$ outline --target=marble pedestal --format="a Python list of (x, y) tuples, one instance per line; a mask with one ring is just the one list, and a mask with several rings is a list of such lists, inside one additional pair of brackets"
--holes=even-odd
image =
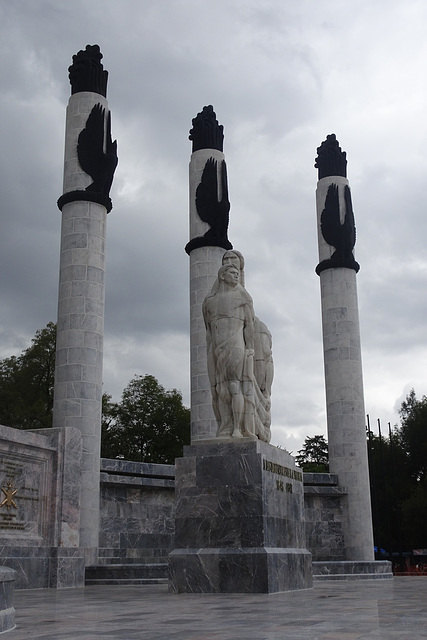
[(275, 447), (258, 440), (243, 439), (238, 441), (216, 441), (184, 447), (184, 457), (176, 460), (176, 492), (175, 549), (169, 556), (169, 588), (172, 593), (269, 593), (312, 588), (311, 554), (305, 549), (303, 514), (303, 493), (302, 474), (289, 454)]
[(16, 571), (10, 568), (2, 566), (0, 569), (0, 633), (6, 632), (15, 628), (14, 589), (14, 585), (17, 575)]

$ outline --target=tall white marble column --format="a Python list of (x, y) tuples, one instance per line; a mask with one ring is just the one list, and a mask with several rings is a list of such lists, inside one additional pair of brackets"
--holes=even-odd
[[(191, 443), (215, 438), (218, 426), (212, 408), (212, 400), (207, 368), (206, 343), (206, 332), (202, 312), (202, 303), (214, 284), (224, 252), (232, 247), (227, 238), (229, 204), (225, 168), (225, 157), (223, 151), (223, 127), (219, 125), (212, 107), (208, 105), (193, 120), (193, 127), (190, 132), (193, 148), (189, 167), (190, 239), (185, 249), (190, 257), (190, 365), (191, 387)], [(205, 184), (204, 194), (199, 190), (199, 204), (196, 206), (196, 192), (203, 179)], [(208, 208), (213, 212), (213, 217), (209, 215)]]
[(364, 396), (356, 276), (359, 266), (354, 258), (355, 229), (349, 185), (346, 176), (346, 155), (342, 152), (333, 133), (319, 148), (315, 166), (319, 169), (319, 179), (316, 194), (318, 227), (319, 261), (316, 271), (320, 277), (326, 398), (330, 472), (338, 475), (339, 482), (348, 492), (345, 508), (344, 535), (347, 561), (373, 561), (374, 553), (365, 421)]
[(62, 215), (56, 356), (53, 420), (53, 427), (76, 427), (82, 432), (83, 453), (81, 473), (80, 526), (79, 546), (84, 549), (87, 564), (97, 562), (99, 541), (99, 499), (104, 315), (105, 241), (107, 212), (112, 208), (108, 194), (117, 160), (115, 143), (111, 143), (109, 114), (106, 96), (107, 74), (102, 67), (99, 46), (88, 46), (73, 57), (73, 65), (69, 68), (72, 93), (67, 107), (63, 194), (58, 202)]

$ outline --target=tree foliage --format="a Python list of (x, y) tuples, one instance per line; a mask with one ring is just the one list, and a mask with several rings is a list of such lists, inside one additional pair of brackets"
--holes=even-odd
[(383, 434), (379, 435), (369, 432), (368, 437), (368, 455), (370, 475), (371, 499), (375, 546), (379, 549), (398, 549), (403, 543), (402, 522), (400, 505), (408, 494), (409, 489), (406, 468), (406, 457), (400, 445), (399, 435), (396, 430), (387, 437)]
[[(371, 497), (375, 546), (393, 554), (393, 560), (401, 552), (410, 552), (414, 549), (427, 549), (427, 399), (424, 395), (419, 401), (412, 389), (400, 407), (401, 424), (388, 429), (385, 434), (378, 420), (377, 435), (373, 432), (375, 428), (368, 432), (368, 454), (371, 489)], [(302, 448), (295, 457), (297, 462), (305, 472), (324, 472), (328, 470), (328, 454), (327, 443), (323, 436), (307, 437)]]
[(102, 456), (139, 461), (174, 464), (175, 458), (182, 455), (183, 445), (190, 443), (190, 411), (182, 405), (182, 394), (177, 389), (165, 390), (153, 375), (134, 376), (123, 392), (121, 402), (116, 404), (105, 398), (103, 416)]
[[(175, 389), (167, 391), (160, 385), (153, 375), (137, 376), (131, 380), (123, 392), (121, 402), (115, 403), (108, 394), (104, 394), (102, 400), (102, 457), (154, 462), (174, 463), (175, 457), (182, 455), (183, 445), (190, 442), (190, 411), (182, 405), (182, 394)], [(50, 321), (44, 329), (37, 331), (29, 347), (18, 356), (11, 356), (0, 361), (0, 424), (20, 429), (36, 429), (52, 427), (56, 339), (56, 325)]]
[(400, 437), (401, 445), (407, 456), (407, 464), (411, 477), (416, 481), (424, 481), (427, 477), (427, 397), (423, 396), (421, 400), (417, 400), (414, 389), (413, 388), (402, 404), (399, 412), (401, 420)]
[(368, 447), (371, 487), (371, 494), (375, 543), (377, 547), (396, 552), (423, 548), (427, 548), (427, 431), (427, 399), (424, 395), (421, 400), (417, 399), (413, 388), (402, 404), (399, 412), (401, 420), (400, 426), (396, 426), (384, 435), (379, 431), (377, 436), (369, 432)]
[(0, 361), (0, 424), (20, 429), (35, 429), (52, 427), (53, 392), (54, 382), (56, 334), (56, 325), (50, 321), (44, 329), (37, 331), (30, 346), (19, 356), (12, 356)]
[(328, 445), (323, 435), (317, 435), (310, 437), (306, 437), (303, 448), (301, 449), (295, 457), (297, 464), (306, 472), (328, 472), (329, 468), (328, 453)]

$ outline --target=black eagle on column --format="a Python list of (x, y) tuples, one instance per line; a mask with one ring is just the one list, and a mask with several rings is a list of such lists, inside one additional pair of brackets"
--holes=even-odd
[(202, 236), (194, 238), (186, 245), (185, 249), (188, 254), (194, 249), (205, 246), (216, 246), (221, 247), (227, 250), (232, 249), (232, 245), (229, 241), (227, 235), (229, 221), (230, 201), (229, 203), (226, 164), (224, 160), (221, 161), (220, 173), (221, 179), (221, 199), (218, 198), (218, 161), (211, 157), (206, 162), (202, 175), (201, 181), (196, 190), (195, 199), (197, 212), (201, 220), (210, 226), (207, 232)]
[(353, 269), (358, 273), (360, 266), (354, 258), (353, 251), (356, 240), (356, 231), (350, 190), (347, 184), (344, 189), (345, 212), (343, 223), (341, 223), (339, 200), (339, 188), (337, 184), (332, 183), (329, 187), (326, 195), (324, 208), (321, 214), (320, 223), (322, 235), (324, 239), (327, 243), (336, 249), (329, 259), (321, 261), (316, 268), (316, 272), (318, 275), (323, 271), (327, 269), (340, 267)]
[(81, 168), (91, 177), (93, 181), (85, 190), (91, 192), (101, 194), (108, 199), (112, 183), (115, 170), (118, 164), (117, 149), (117, 141), (112, 142), (111, 131), (111, 115), (108, 111), (105, 133), (105, 109), (98, 103), (93, 108), (87, 119), (85, 128), (79, 133), (77, 149), (78, 158)]
[(87, 119), (85, 127), (78, 136), (77, 149), (77, 157), (82, 170), (92, 178), (92, 183), (83, 190), (77, 190), (64, 193), (58, 200), (58, 206), (61, 211), (65, 204), (75, 201), (84, 201), (95, 202), (105, 206), (108, 214), (112, 208), (112, 202), (109, 196), (115, 170), (118, 164), (117, 149), (117, 141), (112, 142), (111, 131), (111, 115), (109, 111), (106, 117), (105, 110), (99, 102), (93, 108)]

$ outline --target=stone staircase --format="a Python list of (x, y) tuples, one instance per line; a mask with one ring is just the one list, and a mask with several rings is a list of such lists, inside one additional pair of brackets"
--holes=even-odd
[(166, 584), (168, 581), (168, 566), (167, 562), (152, 562), (148, 563), (130, 559), (124, 559), (124, 562), (104, 563), (95, 565), (87, 566), (85, 572), (85, 585), (110, 585), (114, 584), (119, 585), (156, 584)]

